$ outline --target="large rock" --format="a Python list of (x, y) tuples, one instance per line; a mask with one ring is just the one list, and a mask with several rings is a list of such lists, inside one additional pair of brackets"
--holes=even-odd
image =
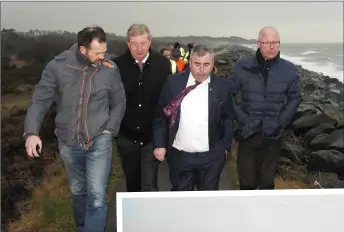
[(344, 152), (344, 129), (334, 130), (331, 134), (326, 134), (322, 133), (317, 136), (310, 142), (309, 146), (313, 149), (318, 150), (331, 149), (335, 149), (339, 151)]
[(333, 101), (342, 106), (343, 106), (344, 92), (343, 90), (331, 89), (331, 88), (326, 92), (325, 97), (329, 99), (333, 99)]
[(332, 132), (336, 129), (333, 123), (323, 123), (311, 129), (305, 134), (304, 134), (302, 138), (304, 142), (308, 144), (310, 142), (318, 135), (322, 133), (327, 134)]
[[(297, 113), (300, 113), (304, 115), (319, 114), (322, 112), (315, 106), (314, 105), (311, 101), (314, 99), (310, 97), (312, 96), (307, 95), (309, 96), (305, 95), (307, 96), (303, 96), (303, 102), (301, 102), (297, 110)], [(310, 98), (309, 101), (305, 101), (306, 99), (304, 98)]]
[(339, 151), (334, 149), (329, 149), (331, 150), (321, 150), (310, 153), (309, 157), (308, 158), (308, 162), (307, 167), (310, 172), (315, 171), (325, 172), (340, 173), (344, 172), (344, 155), (343, 153)]
[[(223, 61), (217, 62), (218, 73), (220, 76), (224, 76), (227, 77), (232, 71), (236, 63), (241, 59), (255, 54), (255, 51), (249, 48), (237, 45), (232, 45), (227, 48), (222, 51), (224, 52), (218, 52), (218, 53), (215, 57), (216, 62), (217, 61), (221, 60)], [(220, 63), (228, 63), (225, 65)], [(226, 62), (221, 62), (224, 61)]]
[(309, 115), (305, 115), (300, 118), (299, 118), (292, 123), (294, 129), (307, 129), (312, 128), (324, 123), (329, 123), (334, 125), (337, 122), (326, 114), (307, 114)]
[(320, 102), (314, 103), (316, 107), (320, 109), (323, 113), (327, 115), (331, 118), (335, 120), (335, 123), (337, 127), (339, 127), (343, 126), (344, 116), (343, 111), (340, 107), (336, 102), (331, 101), (325, 102), (324, 101)]

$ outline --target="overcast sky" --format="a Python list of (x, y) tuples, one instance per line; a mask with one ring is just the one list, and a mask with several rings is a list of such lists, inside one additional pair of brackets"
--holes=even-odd
[(189, 35), (208, 36), (238, 36), (255, 40), (259, 31), (262, 26), (270, 25), (274, 26), (279, 30), (282, 42), (338, 42), (343, 43), (343, 2), (337, 2), (227, 2), (190, 2), (184, 3), (178, 2), (77, 2), (1, 2), (1, 28), (13, 28), (19, 31), (27, 31), (31, 29), (77, 31), (85, 26), (97, 24), (103, 27), (108, 32), (125, 35), (127, 28), (133, 23), (146, 23), (150, 28), (153, 36), (185, 36)]

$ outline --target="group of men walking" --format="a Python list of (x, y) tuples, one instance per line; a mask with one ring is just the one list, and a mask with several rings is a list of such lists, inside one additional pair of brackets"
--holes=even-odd
[[(234, 135), (234, 122), (238, 122), (238, 171), (241, 190), (274, 189), (274, 178), (278, 163), (282, 140), (283, 130), (291, 121), (301, 101), (300, 88), (300, 79), (293, 64), (279, 57), (280, 40), (277, 30), (271, 27), (263, 27), (258, 35), (256, 56), (244, 58), (237, 63), (230, 77), (224, 79), (212, 74), (214, 63), (214, 51), (206, 44), (198, 44), (192, 47), (188, 63), (188, 68), (184, 71), (172, 75), (171, 61), (163, 55), (151, 50), (152, 37), (149, 28), (143, 24), (133, 24), (127, 31), (127, 41), (128, 51), (111, 61), (107, 56), (107, 43), (106, 34), (101, 27), (87, 27), (79, 32), (76, 44), (50, 61), (43, 71), (41, 79), (36, 88), (25, 121), (24, 136), (26, 140), (26, 149), (29, 157), (37, 157), (42, 149), (42, 141), (39, 135), (40, 126), (45, 115), (55, 99), (57, 104), (56, 129), (60, 154), (65, 166), (69, 186), (72, 196), (75, 221), (78, 231), (104, 231), (107, 211), (106, 190), (111, 165), (113, 136), (115, 138), (126, 180), (126, 188), (127, 192), (148, 191), (159, 191), (157, 177), (160, 162), (168, 161), (172, 191), (205, 190), (218, 190), (219, 181)], [(236, 97), (239, 92), (241, 97), (239, 102)]]

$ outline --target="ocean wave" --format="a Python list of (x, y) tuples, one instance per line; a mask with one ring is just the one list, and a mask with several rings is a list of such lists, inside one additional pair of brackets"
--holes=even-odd
[(285, 55), (281, 55), (281, 57), (294, 63), (295, 64), (300, 65), (304, 68), (313, 71), (335, 78), (343, 82), (343, 67), (340, 66), (334, 63), (325, 61), (321, 64), (313, 62), (307, 61), (302, 57), (297, 57)]
[[(329, 62), (325, 60), (321, 64), (313, 62), (306, 60), (307, 58), (306, 57), (296, 56), (291, 56), (285, 55), (281, 53), (281, 57), (297, 65), (301, 65), (302, 67), (311, 71), (312, 71), (326, 75), (330, 77), (335, 78), (342, 82), (343, 82), (343, 66), (340, 66), (331, 62)], [(255, 50), (257, 48), (253, 45), (241, 45)]]
[(316, 54), (318, 54), (322, 52), (311, 50), (309, 50), (301, 54), (303, 55)]

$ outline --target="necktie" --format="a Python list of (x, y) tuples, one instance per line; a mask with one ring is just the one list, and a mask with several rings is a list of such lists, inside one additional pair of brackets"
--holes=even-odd
[(197, 81), (196, 82), (196, 83), (183, 89), (183, 91), (172, 101), (165, 107), (164, 106), (163, 111), (166, 116), (170, 118), (170, 122), (169, 127), (171, 128), (174, 126), (175, 122), (179, 107), (183, 99), (189, 92), (197, 87), (201, 82)]
[(137, 61), (137, 63), (139, 67), (141, 72), (142, 72), (143, 67), (144, 63), (139, 61), (138, 63)]

